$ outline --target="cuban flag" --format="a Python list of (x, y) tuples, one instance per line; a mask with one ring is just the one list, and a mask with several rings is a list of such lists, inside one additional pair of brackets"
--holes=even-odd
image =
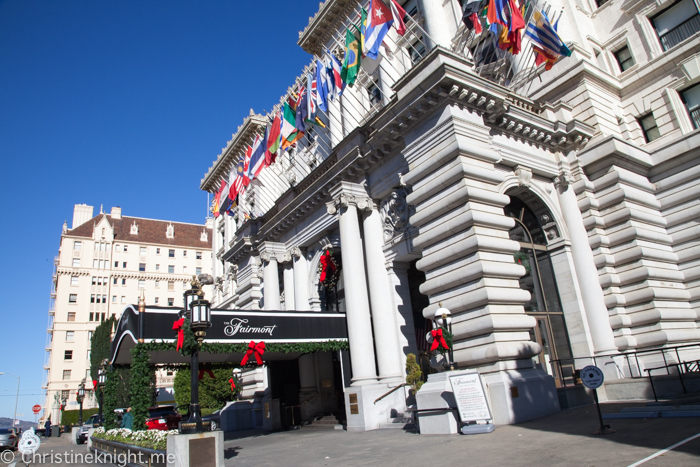
[(370, 0), (370, 8), (368, 22), (366, 29), (364, 48), (363, 52), (365, 56), (373, 59), (377, 59), (379, 50), (383, 40), (393, 23), (393, 17), (391, 9), (381, 0)]
[(316, 69), (317, 93), (317, 103), (319, 108), (325, 112), (328, 112), (328, 97), (330, 93), (330, 82), (327, 70), (326, 64), (319, 59), (318, 58)]
[(257, 135), (253, 145), (248, 170), (247, 177), (251, 180), (257, 177), (264, 167), (265, 159), (265, 149), (267, 146), (266, 138)]
[(342, 96), (346, 83), (342, 82), (341, 74), (342, 64), (335, 56), (331, 54), (330, 57), (330, 61), (332, 66), (329, 70), (330, 80), (332, 86), (331, 95), (331, 99)]

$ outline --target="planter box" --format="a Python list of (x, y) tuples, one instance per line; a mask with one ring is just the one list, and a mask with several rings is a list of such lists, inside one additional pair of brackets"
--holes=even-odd
[(167, 467), (167, 461), (166, 451), (155, 450), (113, 441), (108, 441), (90, 436), (91, 444), (90, 451), (100, 456), (96, 461), (123, 466), (136, 467)]

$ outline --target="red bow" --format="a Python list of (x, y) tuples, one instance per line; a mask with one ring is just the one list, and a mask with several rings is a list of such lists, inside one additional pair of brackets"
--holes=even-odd
[(97, 380), (93, 380), (93, 388), (97, 388), (98, 382)]
[(332, 260), (332, 256), (328, 250), (327, 250), (325, 254), (320, 257), (320, 262), (322, 266), (321, 271), (319, 278), (320, 282), (324, 282), (326, 278), (327, 271), (332, 273), (335, 272), (335, 265)]
[(235, 382), (233, 378), (232, 378), (228, 380), (231, 384), (231, 389), (232, 393), (234, 391), (236, 387)]
[(198, 373), (198, 380), (202, 380), (205, 373), (206, 373), (211, 377), (209, 378), (215, 379), (215, 377), (211, 369), (200, 369)]
[(249, 343), (249, 347), (246, 353), (241, 362), (241, 366), (246, 365), (250, 357), (250, 356), (254, 354), (258, 365), (262, 365), (263, 361), (261, 357), (265, 350), (265, 345), (264, 340), (256, 344), (253, 340)]
[(444, 349), (449, 349), (449, 348), (443, 336), (443, 331), (441, 328), (434, 330), (430, 331), (433, 338), (432, 346), (430, 350), (433, 351), (437, 349), (441, 344)]
[(184, 340), (184, 328), (183, 330), (184, 322), (184, 318), (180, 318), (180, 319), (175, 321), (173, 325), (173, 330), (178, 331), (176, 351), (178, 351), (182, 348)]

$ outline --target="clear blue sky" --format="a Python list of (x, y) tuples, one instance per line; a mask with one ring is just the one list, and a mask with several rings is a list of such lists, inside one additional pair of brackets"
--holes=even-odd
[[(207, 196), (199, 190), (200, 180), (252, 107), (257, 113), (272, 107), (312, 57), (296, 45), (299, 32), (318, 9), (318, 0), (287, 1), (188, 1), (0, 0), (0, 159), (2, 166), (0, 217), (0, 282), (3, 304), (0, 316), (0, 370), (21, 376), (19, 418), (32, 421), (31, 405), (43, 403), (42, 383), (52, 264), (57, 253), (63, 221), (71, 223), (73, 204), (84, 203), (107, 210), (118, 204), (125, 215), (189, 222), (205, 221)], [(13, 417), (17, 379), (0, 375), (0, 416)]]

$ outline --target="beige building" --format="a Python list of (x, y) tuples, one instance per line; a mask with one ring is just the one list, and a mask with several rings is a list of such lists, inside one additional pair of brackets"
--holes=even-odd
[[(81, 380), (86, 379), (88, 389), (93, 389), (90, 374), (90, 339), (95, 328), (110, 315), (118, 319), (126, 305), (137, 303), (142, 292), (148, 306), (181, 307), (183, 291), (188, 287), (193, 275), (211, 272), (211, 242), (212, 232), (210, 226), (122, 216), (120, 207), (114, 207), (109, 214), (101, 212), (93, 218), (93, 206), (75, 205), (72, 225), (70, 229), (64, 224), (58, 255), (55, 260), (46, 350), (45, 379), (46, 400), (44, 406), (44, 416), (50, 413), (54, 423), (58, 418), (58, 405), (55, 400), (66, 398), (66, 410), (77, 409), (76, 392)], [(84, 408), (97, 407), (97, 400), (91, 390), (83, 403)], [(159, 387), (173, 379), (163, 375), (159, 380)], [(211, 298), (211, 285), (204, 292)]]

